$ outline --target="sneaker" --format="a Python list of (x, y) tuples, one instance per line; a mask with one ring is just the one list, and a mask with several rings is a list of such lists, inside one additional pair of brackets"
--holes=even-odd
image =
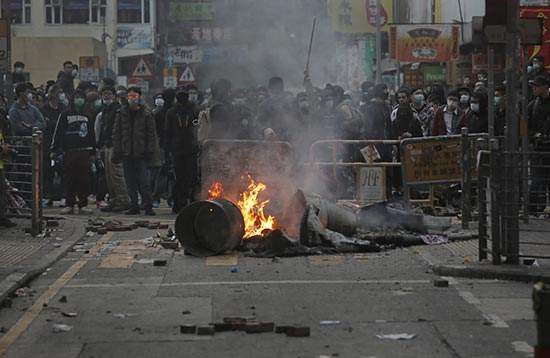
[(0, 227), (11, 228), (17, 226), (17, 224), (10, 220), (6, 218), (2, 218), (1, 220), (0, 218)]
[(125, 212), (125, 215), (139, 215), (140, 213), (140, 212), (139, 208), (133, 207), (135, 208), (131, 208)]
[(66, 208), (62, 209), (60, 213), (63, 214), (67, 215), (71, 215), (75, 213), (74, 208), (75, 207), (64, 207)]
[(78, 214), (81, 215), (92, 215), (93, 213), (93, 211), (84, 207), (82, 207), (78, 209)]
[(145, 210), (145, 215), (150, 216), (156, 216), (156, 213), (151, 209), (147, 210)]

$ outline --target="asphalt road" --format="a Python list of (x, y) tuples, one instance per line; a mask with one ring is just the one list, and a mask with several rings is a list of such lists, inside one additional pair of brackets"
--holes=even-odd
[[(237, 254), (205, 259), (186, 256), (181, 252), (149, 247), (143, 241), (155, 231), (139, 230), (84, 238), (84, 243), (30, 284), (23, 297), (14, 298), (11, 306), (0, 309), (0, 352), (9, 357), (318, 357), (531, 357), (536, 335), (530, 297), (532, 285), (512, 282), (451, 279), (448, 288), (434, 287), (433, 280), (440, 278), (431, 273), (426, 262), (413, 248), (370, 254), (269, 259), (248, 258)], [(206, 325), (233, 316), (246, 317), (282, 325), (310, 326), (311, 337), (296, 338), (274, 333), (250, 334), (243, 332), (223, 332), (207, 337), (180, 333), (180, 324)], [(380, 340), (377, 335), (412, 333), (415, 338), (408, 340)], [(54, 333), (54, 324), (64, 324), (72, 327), (68, 332)], [(152, 259), (167, 259), (167, 266), (153, 266)], [(320, 321), (336, 321), (340, 323), (327, 325)], [(76, 317), (66, 317), (71, 313), (76, 313)]]

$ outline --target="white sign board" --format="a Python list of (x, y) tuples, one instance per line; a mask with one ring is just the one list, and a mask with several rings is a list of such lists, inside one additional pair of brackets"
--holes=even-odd
[(360, 204), (370, 204), (387, 200), (386, 183), (386, 172), (384, 167), (367, 167), (365, 168), (360, 168), (357, 175), (357, 199)]
[(168, 48), (168, 56), (173, 63), (183, 64), (198, 63), (202, 62), (203, 54), (201, 49), (197, 46), (172, 46)]

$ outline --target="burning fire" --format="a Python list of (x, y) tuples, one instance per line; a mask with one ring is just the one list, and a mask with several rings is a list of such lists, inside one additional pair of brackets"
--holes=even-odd
[[(261, 235), (267, 230), (273, 230), (276, 224), (273, 216), (267, 215), (264, 213), (264, 209), (269, 202), (269, 200), (261, 201), (258, 199), (259, 195), (268, 188), (264, 183), (256, 182), (248, 175), (248, 189), (239, 195), (239, 199), (236, 204), (239, 208), (243, 216), (245, 225), (245, 233), (244, 238), (249, 238)], [(223, 185), (219, 182), (215, 182), (208, 191), (210, 200), (222, 197), (224, 192)]]
[(214, 182), (209, 190), (208, 189), (209, 196), (208, 200), (212, 200), (220, 198), (222, 198), (224, 193), (224, 189), (222, 183), (218, 182)]

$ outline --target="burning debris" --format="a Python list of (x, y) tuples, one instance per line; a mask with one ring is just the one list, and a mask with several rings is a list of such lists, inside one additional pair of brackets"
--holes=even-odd
[(177, 237), (188, 254), (199, 256), (210, 256), (237, 249), (250, 255), (264, 257), (310, 255), (333, 253), (364, 252), (377, 252), (384, 248), (423, 243), (422, 235), (437, 233), (441, 233), (452, 225), (450, 218), (431, 217), (415, 213), (405, 203), (380, 203), (355, 210), (337, 205), (314, 195), (306, 195), (303, 191), (298, 190), (284, 211), (276, 215), (268, 215), (270, 200), (263, 198), (267, 185), (256, 181), (248, 174), (246, 190), (237, 194), (234, 202), (226, 199), (229, 195), (220, 181), (214, 182), (208, 191), (210, 200), (197, 202), (184, 209), (178, 217), (175, 225)]

